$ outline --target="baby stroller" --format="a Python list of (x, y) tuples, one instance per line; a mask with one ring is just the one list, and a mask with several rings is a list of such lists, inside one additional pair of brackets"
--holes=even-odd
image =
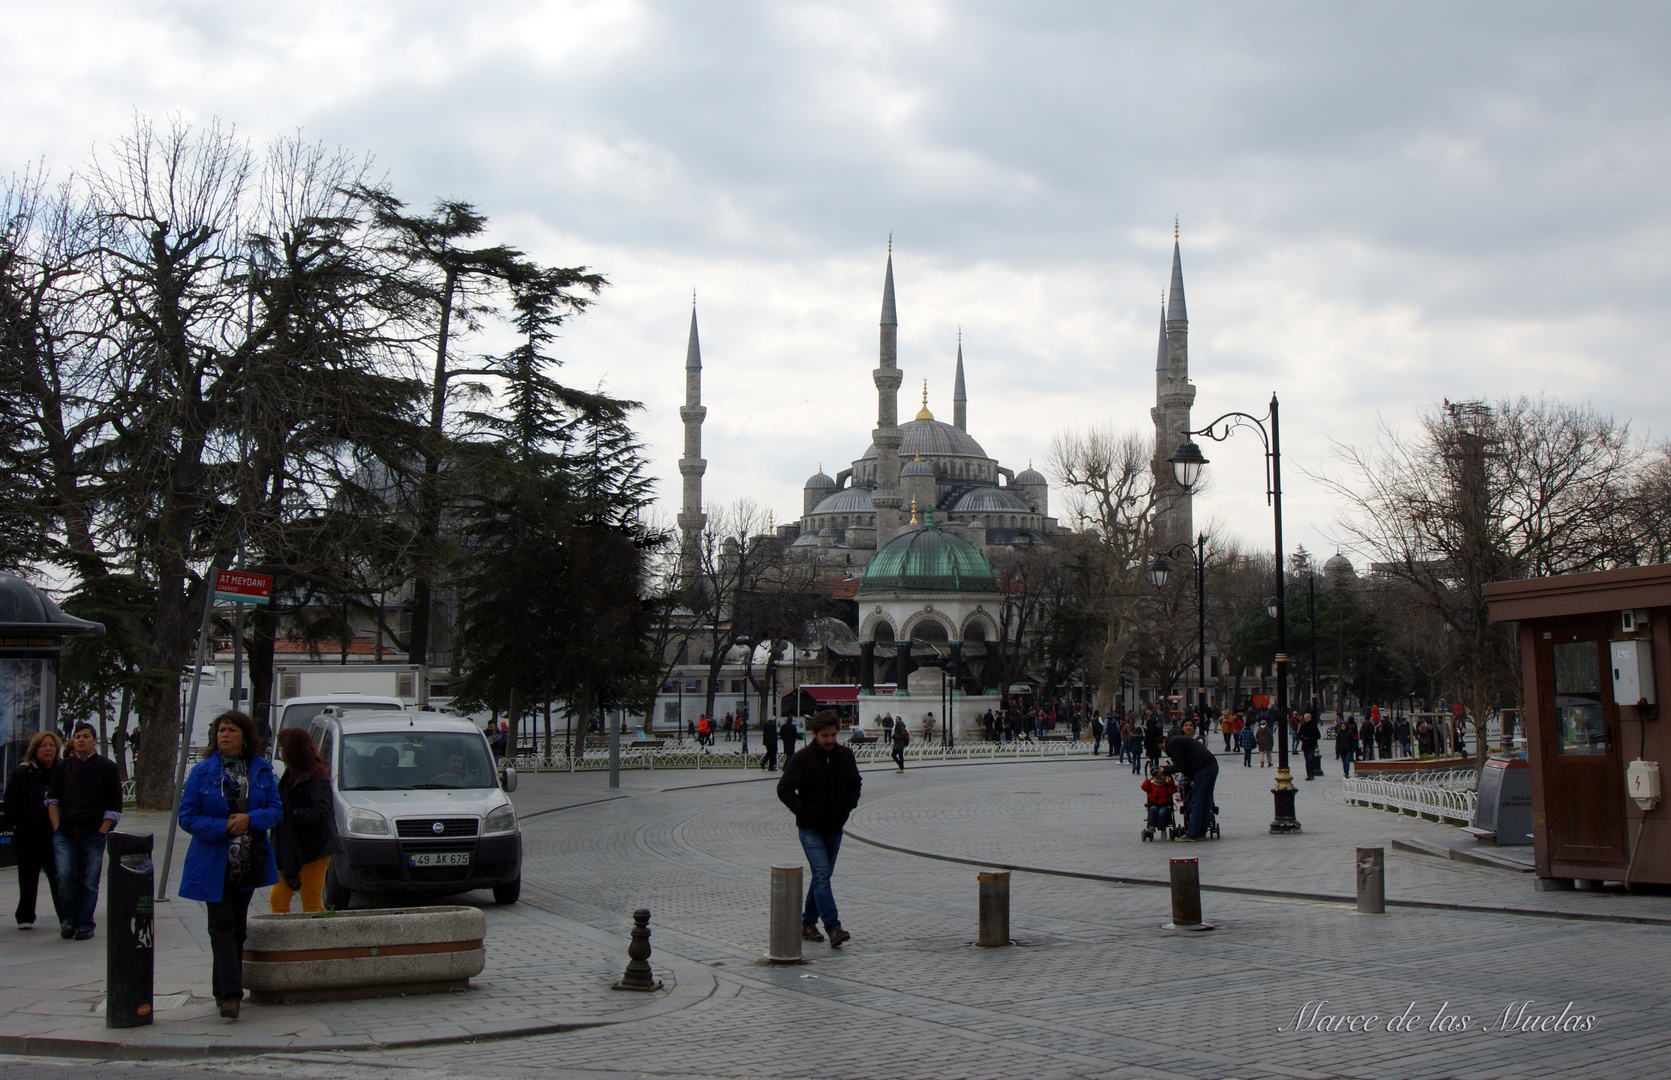
[[(1145, 805), (1146, 813), (1145, 826), (1141, 835), (1142, 841), (1147, 842), (1154, 840), (1157, 831), (1163, 833), (1165, 839), (1169, 840), (1181, 834), (1181, 829), (1177, 824), (1173, 801), (1169, 800), (1164, 805), (1151, 803), (1146, 799)], [(1151, 782), (1169, 781), (1170, 777), (1164, 770), (1151, 766), (1148, 777)]]
[[(1178, 791), (1178, 798), (1182, 811), (1182, 824), (1172, 832), (1173, 837), (1187, 833), (1189, 827), (1188, 812), (1193, 784), (1191, 778), (1181, 773), (1177, 775)], [(1203, 836), (1213, 839), (1219, 838), (1220, 832), (1217, 816), (1219, 808), (1211, 804), (1208, 808), (1208, 822)]]

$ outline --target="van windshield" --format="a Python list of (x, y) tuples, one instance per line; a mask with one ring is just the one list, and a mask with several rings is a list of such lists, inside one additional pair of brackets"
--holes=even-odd
[(284, 707), (281, 718), (280, 729), (291, 728), (307, 728), (313, 719), (322, 713), (324, 709), (334, 707), (344, 712), (365, 711), (398, 711), (402, 706), (379, 701), (366, 701), (340, 700), (308, 704), (294, 704)]
[(484, 741), (480, 733), (405, 731), (353, 733), (343, 735), (338, 787), (345, 791), (495, 788), (495, 772)]

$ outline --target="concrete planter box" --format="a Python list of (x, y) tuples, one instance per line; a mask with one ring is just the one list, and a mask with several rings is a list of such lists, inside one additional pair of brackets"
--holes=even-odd
[(437, 906), (356, 911), (252, 915), (248, 922), (242, 980), (252, 1002), (298, 1002), (428, 993), (467, 988), (469, 979), (485, 968), (485, 917), (479, 909), (467, 906)]

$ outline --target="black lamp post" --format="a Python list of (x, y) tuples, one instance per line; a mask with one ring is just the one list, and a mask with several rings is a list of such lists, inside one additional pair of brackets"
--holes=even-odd
[(1205, 609), (1204, 605), (1205, 535), (1200, 533), (1194, 546), (1182, 541), (1156, 556), (1147, 571), (1156, 589), (1163, 589), (1171, 573), (1167, 557), (1177, 558), (1181, 552), (1190, 555), (1194, 563), (1198, 618), (1198, 651), (1197, 655), (1198, 683), (1195, 706), (1197, 725), (1203, 723), (1206, 710), (1205, 665)]
[(1277, 397), (1273, 392), (1267, 417), (1261, 418), (1242, 412), (1227, 412), (1201, 429), (1183, 432), (1185, 439), (1167, 460), (1172, 464), (1177, 483), (1186, 490), (1194, 488), (1207, 461), (1191, 437), (1199, 434), (1221, 443), (1238, 428), (1247, 427), (1257, 431), (1265, 447), (1267, 471), (1267, 497), (1273, 508), (1275, 541), (1275, 593), (1271, 603), (1271, 612), (1276, 621), (1277, 644), (1276, 648), (1278, 767), (1273, 793), (1275, 812), (1270, 828), (1271, 833), (1300, 833), (1301, 827), (1295, 816), (1296, 794), (1288, 761), (1287, 641), (1284, 613), (1284, 547), (1282, 533), (1279, 408)]

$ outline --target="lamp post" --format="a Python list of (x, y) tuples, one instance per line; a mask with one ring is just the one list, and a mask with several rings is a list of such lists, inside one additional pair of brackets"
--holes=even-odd
[(1198, 620), (1198, 651), (1197, 655), (1198, 683), (1195, 707), (1197, 725), (1203, 723), (1206, 710), (1205, 665), (1205, 609), (1204, 605), (1205, 535), (1199, 534), (1193, 546), (1184, 541), (1156, 555), (1147, 570), (1156, 590), (1164, 588), (1170, 574), (1170, 566), (1167, 561), (1168, 556), (1175, 558), (1182, 552), (1190, 555), (1194, 562)]
[(1274, 614), (1276, 622), (1277, 707), (1278, 766), (1273, 796), (1275, 813), (1269, 831), (1279, 834), (1300, 833), (1301, 827), (1295, 816), (1296, 794), (1288, 762), (1287, 673), (1288, 662), (1284, 599), (1284, 552), (1281, 502), (1279, 404), (1273, 392), (1267, 417), (1262, 418), (1241, 412), (1229, 412), (1217, 418), (1201, 429), (1183, 432), (1185, 438), (1167, 460), (1172, 464), (1177, 483), (1187, 491), (1195, 486), (1207, 461), (1191, 436), (1202, 435), (1217, 442), (1225, 441), (1238, 428), (1250, 428), (1258, 433), (1265, 447), (1268, 502), (1273, 506), (1275, 553), (1275, 579)]

